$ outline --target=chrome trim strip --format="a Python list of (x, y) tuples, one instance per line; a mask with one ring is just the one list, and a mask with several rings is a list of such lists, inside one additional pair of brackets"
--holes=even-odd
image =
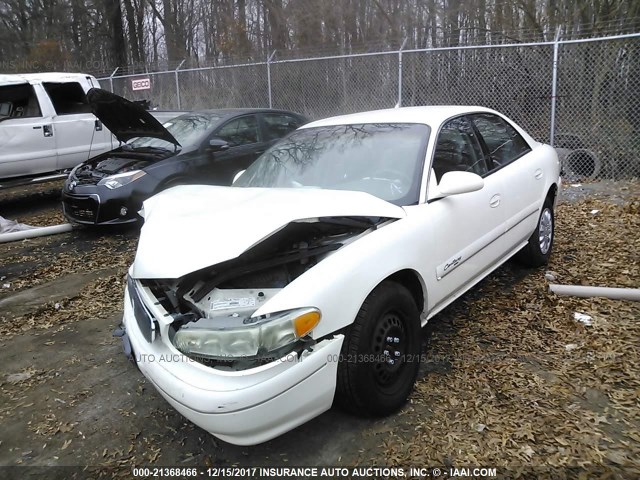
[(511, 219), (484, 235), (450, 258), (436, 268), (436, 278), (439, 281), (458, 267), (494, 242), (503, 235), (507, 233), (541, 209), (536, 205), (532, 205), (517, 216), (515, 221), (510, 226)]
[[(526, 209), (522, 211), (517, 215), (509, 219), (505, 223), (505, 232), (508, 232), (530, 217), (532, 215), (540, 211), (540, 207), (536, 204), (532, 204)], [(511, 225), (512, 221), (514, 223)]]

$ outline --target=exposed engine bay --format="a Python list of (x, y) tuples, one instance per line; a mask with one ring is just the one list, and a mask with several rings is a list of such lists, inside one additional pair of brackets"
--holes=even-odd
[(174, 153), (168, 150), (152, 148), (144, 148), (132, 149), (126, 145), (117, 150), (100, 156), (88, 163), (82, 164), (75, 170), (74, 175), (80, 184), (85, 182), (94, 183), (95, 179), (100, 179), (111, 175), (145, 168), (151, 164), (173, 155)]
[[(383, 223), (395, 220), (381, 217), (321, 217), (294, 221), (234, 259), (196, 271), (176, 280), (142, 280), (140, 284), (149, 288), (157, 300), (174, 319), (170, 331), (170, 337), (200, 330), (233, 330), (253, 328), (263, 322), (268, 323), (269, 318), (251, 317), (255, 312), (290, 283), (341, 247), (374, 230)], [(172, 338), (172, 343), (186, 355), (206, 365), (218, 368), (228, 367), (235, 370), (253, 367), (279, 358), (280, 354), (295, 351), (299, 353), (314, 341), (310, 337), (297, 339), (295, 345), (273, 351), (256, 350), (256, 355), (243, 358), (235, 357), (231, 353), (223, 356), (196, 354), (193, 349), (182, 349), (179, 342)], [(221, 346), (221, 352), (226, 350)]]

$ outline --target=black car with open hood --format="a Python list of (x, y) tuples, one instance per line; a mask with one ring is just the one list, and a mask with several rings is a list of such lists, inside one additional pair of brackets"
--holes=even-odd
[(116, 149), (85, 161), (73, 169), (65, 183), (62, 194), (64, 215), (72, 222), (92, 225), (137, 222), (140, 218), (137, 213), (145, 199), (169, 187), (185, 184), (229, 185), (237, 173), (247, 167), (272, 144), (308, 121), (302, 116), (292, 112), (269, 109), (217, 109), (196, 111), (180, 115), (162, 124), (140, 105), (107, 91), (93, 88), (86, 94), (93, 113), (114, 135), (120, 143)]

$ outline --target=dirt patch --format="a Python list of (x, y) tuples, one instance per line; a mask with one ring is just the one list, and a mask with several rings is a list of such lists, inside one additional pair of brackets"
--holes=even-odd
[[(28, 185), (0, 190), (0, 214), (8, 219), (7, 214), (11, 214), (10, 219), (35, 226), (49, 226), (63, 223), (67, 223), (62, 213), (61, 203), (61, 193), (64, 181), (57, 180), (40, 184)], [(51, 208), (57, 203), (60, 208)]]
[(7, 314), (13, 316), (27, 313), (31, 313), (32, 310), (36, 310), (44, 304), (54, 302), (54, 308), (58, 309), (62, 308), (62, 303), (57, 302), (77, 297), (83, 289), (93, 281), (101, 277), (107, 277), (116, 273), (111, 269), (93, 271), (76, 273), (66, 275), (61, 278), (28, 289), (24, 289), (0, 299), (0, 308)]
[(564, 181), (562, 192), (562, 200), (565, 202), (578, 202), (588, 200), (604, 200), (608, 203), (614, 203), (619, 205), (637, 200), (640, 189), (640, 179), (635, 179), (626, 180), (609, 180), (587, 181), (583, 182), (575, 181)]

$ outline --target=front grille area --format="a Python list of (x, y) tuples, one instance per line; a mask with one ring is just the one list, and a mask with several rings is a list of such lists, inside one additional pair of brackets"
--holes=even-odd
[(84, 196), (86, 197), (77, 196), (63, 195), (63, 207), (66, 214), (76, 220), (86, 222), (95, 222), (97, 218), (99, 205), (97, 200), (93, 197)]
[(128, 292), (132, 302), (135, 319), (142, 334), (146, 340), (150, 343), (154, 341), (157, 330), (153, 317), (144, 304), (139, 294), (135, 285), (135, 281), (129, 277), (128, 280)]

